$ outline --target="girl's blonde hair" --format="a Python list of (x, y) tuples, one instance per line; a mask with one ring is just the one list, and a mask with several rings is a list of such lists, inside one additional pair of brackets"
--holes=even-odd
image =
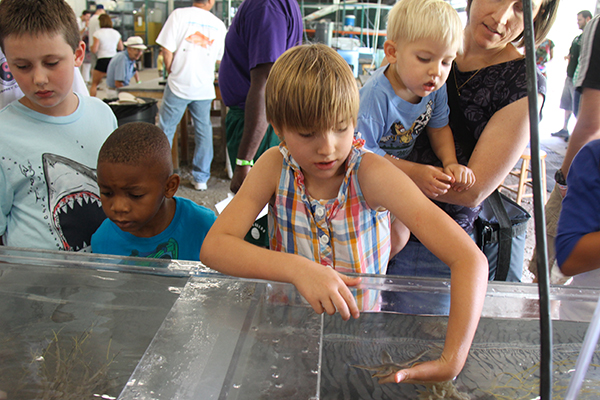
[(358, 86), (348, 64), (336, 51), (322, 44), (300, 45), (290, 49), (280, 56), (271, 69), (266, 86), (266, 111), (267, 119), (280, 134), (282, 129), (291, 129), (301, 132), (313, 132), (322, 131), (336, 127), (341, 123), (352, 121), (356, 125), (359, 103)]
[(459, 54), (462, 50), (463, 36), (463, 26), (459, 16), (455, 9), (448, 3), (442, 0), (399, 0), (392, 8), (388, 15), (387, 38), (396, 43), (400, 41), (413, 42), (422, 39), (428, 39), (442, 42), (452, 46), (457, 46)]

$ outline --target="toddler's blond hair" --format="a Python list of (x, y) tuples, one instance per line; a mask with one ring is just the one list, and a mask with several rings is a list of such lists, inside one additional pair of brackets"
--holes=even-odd
[(392, 8), (388, 15), (387, 38), (396, 43), (404, 41), (409, 42), (413, 42), (422, 39), (428, 39), (443, 42), (450, 46), (457, 46), (459, 54), (462, 50), (463, 34), (463, 26), (458, 14), (450, 4), (442, 0), (399, 0)]

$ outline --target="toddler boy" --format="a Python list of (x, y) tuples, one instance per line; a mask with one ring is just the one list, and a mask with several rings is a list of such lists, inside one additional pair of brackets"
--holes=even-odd
[[(383, 46), (389, 64), (378, 69), (360, 91), (360, 105), (357, 129), (366, 141), (365, 148), (385, 157), (410, 176), (429, 199), (444, 193), (451, 188), (460, 191), (470, 188), (475, 183), (475, 176), (470, 169), (458, 163), (456, 156), (453, 136), (448, 124), (449, 111), (445, 85), (453, 61), (462, 46), (462, 24), (458, 15), (451, 5), (442, 0), (400, 0), (391, 10), (388, 17), (387, 39)], [(443, 170), (431, 167), (429, 175), (416, 177), (410, 173), (411, 162), (404, 161), (413, 149), (416, 139), (425, 130), (437, 156), (443, 164)], [(392, 232), (392, 255), (400, 251), (408, 239), (410, 232), (400, 223), (394, 220)]]
[(85, 54), (85, 45), (80, 39), (76, 17), (71, 7), (63, 0), (3, 0), (0, 4), (0, 43), (10, 71), (25, 96), (0, 111), (0, 144), (0, 233), (4, 246), (33, 247), (54, 250), (85, 250), (89, 245), (92, 234), (106, 217), (101, 208), (94, 167), (98, 151), (104, 140), (117, 126), (116, 118), (108, 106), (99, 100), (74, 93), (72, 89), (75, 68), (81, 65)]
[(170, 144), (165, 134), (155, 125), (142, 122), (135, 122), (122, 125), (111, 134), (100, 150), (98, 157), (97, 173), (103, 210), (108, 217), (92, 237), (92, 252), (97, 253), (154, 258), (181, 259), (199, 261), (200, 250), (205, 237), (216, 218), (214, 212), (187, 199), (174, 196), (179, 186), (180, 177), (173, 173)]

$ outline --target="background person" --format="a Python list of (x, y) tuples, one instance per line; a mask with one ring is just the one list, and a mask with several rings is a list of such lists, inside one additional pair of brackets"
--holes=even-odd
[[(88, 25), (89, 47), (93, 46), (93, 38), (96, 31), (100, 29), (99, 16), (105, 13), (104, 5), (97, 3), (94, 14), (90, 18)], [(96, 55), (93, 53), (91, 53), (91, 65), (94, 66), (96, 65), (97, 59)]]
[[(555, 175), (556, 184), (545, 206), (548, 264), (552, 269), (556, 259), (555, 243), (558, 221), (561, 214), (562, 202), (568, 190), (566, 177), (569, 173), (570, 166), (575, 156), (586, 143), (600, 138), (600, 17), (597, 16), (586, 25), (582, 36), (581, 51), (574, 86), (581, 95), (577, 120), (575, 127), (569, 141), (566, 153), (561, 166)], [(535, 250), (528, 269), (537, 277), (537, 253)], [(592, 219), (596, 216), (588, 216)]]
[(213, 133), (210, 118), (211, 105), (216, 96), (214, 84), (216, 62), (222, 59), (224, 48), (224, 41), (227, 30), (223, 22), (210, 12), (216, 0), (194, 0), (192, 7), (177, 8), (169, 16), (156, 40), (161, 45), (164, 63), (168, 76), (159, 113), (159, 125), (172, 144), (177, 126), (187, 108), (193, 118), (195, 145), (192, 163), (192, 185), (197, 190), (206, 190), (213, 157)]
[(553, 50), (555, 46), (554, 42), (550, 39), (546, 39), (536, 47), (535, 57), (537, 69), (547, 78), (546, 69), (546, 63), (550, 62), (553, 58)]
[(137, 36), (133, 36), (128, 38), (124, 44), (126, 48), (125, 50), (118, 53), (111, 60), (108, 67), (106, 84), (108, 89), (116, 90), (118, 88), (129, 85), (131, 78), (135, 78), (136, 82), (140, 83), (139, 75), (136, 69), (136, 61), (140, 59), (147, 46), (145, 46), (141, 37)]
[[(573, 82), (574, 75), (578, 65), (579, 56), (581, 48), (581, 39), (582, 35), (580, 34), (573, 40), (569, 50), (569, 54), (564, 58), (568, 60), (567, 70), (567, 74), (560, 101), (560, 108), (564, 110), (564, 124), (562, 129), (551, 134), (550, 136), (561, 137), (568, 141), (569, 137), (568, 123), (573, 113), (577, 119), (579, 99), (580, 94), (575, 89)], [(577, 14), (577, 22), (579, 29), (583, 31), (586, 25), (592, 18), (592, 14), (587, 10), (583, 10)]]
[[(467, 5), (468, 20), (465, 28), (463, 53), (457, 56), (446, 84), (450, 109), (450, 126), (454, 135), (458, 161), (472, 170), (477, 178), (475, 183), (468, 191), (439, 190), (431, 197), (469, 234), (473, 233), (475, 220), (479, 214), (482, 202), (500, 185), (519, 159), (529, 140), (529, 126), (526, 67), (523, 55), (516, 47), (522, 44), (524, 26), (522, 5), (520, 1), (500, 0), (468, 0)], [(450, 272), (447, 266), (429, 252), (417, 239), (411, 237), (405, 248), (392, 259), (388, 268), (388, 274), (447, 277)], [(430, 174), (429, 169), (441, 170), (441, 165), (435, 156), (425, 135), (421, 135), (409, 158), (422, 164), (413, 163), (409, 176), (424, 190), (420, 183), (422, 174)], [(551, 27), (556, 15), (559, 0), (544, 0), (533, 3), (534, 31), (536, 43), (541, 42)], [(538, 98), (542, 105), (546, 89), (545, 78), (538, 72)]]
[[(273, 64), (286, 50), (302, 43), (303, 25), (301, 12), (297, 0), (245, 0), (240, 6), (226, 35), (224, 55), (219, 68), (219, 86), (224, 103), (229, 107), (226, 118), (226, 128), (227, 150), (233, 174), (230, 186), (231, 191), (236, 193), (256, 160), (269, 148), (279, 144), (279, 139), (266, 119), (265, 101), (264, 92), (268, 75)], [(268, 232), (267, 216), (256, 221), (246, 239), (251, 242), (268, 248)]]
[(98, 86), (102, 79), (106, 76), (108, 65), (113, 57), (124, 48), (120, 33), (116, 30), (112, 28), (112, 20), (108, 14), (102, 14), (99, 18), (101, 28), (94, 33), (94, 38), (91, 50), (97, 57), (97, 61), (92, 74), (92, 83), (90, 89), (90, 96), (96, 96)]
[[(594, 140), (582, 147), (573, 160), (567, 178), (569, 188), (563, 201), (557, 228), (556, 241), (556, 259), (561, 271), (564, 275), (571, 276), (568, 285), (579, 287), (592, 287), (596, 289), (600, 286), (600, 157), (600, 140)], [(579, 321), (589, 321), (596, 307), (595, 303), (585, 302), (578, 302), (574, 307), (567, 304), (561, 304), (559, 310), (561, 319), (567, 319)]]
[(225, 41), (225, 51), (219, 70), (219, 86), (224, 103), (230, 108), (227, 114), (226, 123), (227, 149), (234, 171), (230, 189), (236, 193), (255, 160), (267, 149), (279, 144), (279, 140), (265, 119), (264, 90), (270, 69), (279, 56), (291, 47), (301, 44), (303, 29), (302, 17), (297, 0), (245, 0), (240, 6), (229, 28)]

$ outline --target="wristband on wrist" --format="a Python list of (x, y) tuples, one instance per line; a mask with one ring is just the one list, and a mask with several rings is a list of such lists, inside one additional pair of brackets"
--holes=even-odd
[(253, 160), (244, 160), (236, 158), (236, 165), (239, 166), (253, 166), (254, 162)]
[(555, 174), (554, 178), (557, 184), (558, 183), (559, 185), (566, 186), (567, 184), (567, 183), (563, 173), (561, 169), (558, 169)]

